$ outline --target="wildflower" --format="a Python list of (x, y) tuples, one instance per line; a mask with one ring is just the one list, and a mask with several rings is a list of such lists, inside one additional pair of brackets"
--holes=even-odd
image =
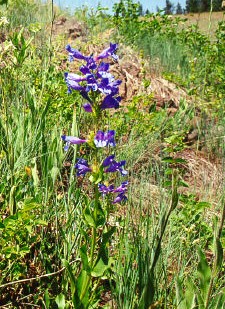
[(112, 191), (114, 192), (112, 193), (123, 193), (127, 192), (128, 181), (124, 181), (126, 182), (122, 182), (120, 186)]
[(65, 152), (66, 151), (68, 150), (70, 145), (73, 144), (81, 144), (87, 142), (87, 140), (83, 139), (81, 139), (77, 137), (63, 135), (61, 136), (62, 140), (66, 142), (66, 144), (64, 148)]
[(114, 60), (118, 60), (118, 56), (115, 53), (116, 50), (118, 46), (117, 44), (110, 43), (110, 47), (108, 48), (107, 48), (100, 53), (95, 59), (96, 60), (97, 60), (109, 57), (110, 55)]
[(66, 73), (68, 72), (64, 73), (66, 83), (68, 87), (69, 93), (71, 90), (72, 89), (80, 91), (85, 91), (85, 87), (82, 86), (78, 83), (85, 80), (85, 78), (83, 78), (76, 74), (70, 73)]
[(92, 105), (91, 104), (87, 102), (88, 103), (84, 103), (83, 106), (84, 110), (89, 113), (92, 113), (93, 112), (92, 107)]
[(113, 202), (113, 204), (120, 203), (127, 200), (127, 197), (123, 194), (125, 193), (121, 193), (113, 200), (112, 204)]
[(119, 171), (123, 177), (129, 173), (125, 170), (124, 171), (124, 166), (126, 163), (125, 159), (119, 162), (116, 162), (114, 159), (115, 156), (113, 155), (111, 155), (104, 160), (102, 164), (103, 167), (108, 167), (105, 170), (106, 173), (110, 172), (114, 172)]
[(83, 60), (87, 60), (88, 57), (87, 57), (83, 55), (77, 50), (73, 48), (68, 44), (66, 47), (66, 49), (69, 53), (69, 59), (71, 62), (74, 58)]
[(111, 95), (107, 95), (104, 99), (101, 105), (101, 108), (102, 110), (110, 108), (115, 108), (115, 109), (119, 108), (119, 102), (121, 101), (121, 97), (119, 96), (116, 97), (116, 98)]
[(85, 175), (87, 172), (91, 172), (92, 170), (89, 166), (88, 162), (87, 161), (87, 160), (80, 158), (79, 158), (75, 166), (75, 167), (77, 170), (77, 176)]
[(109, 146), (114, 147), (115, 145), (115, 141), (114, 139), (115, 135), (115, 131), (113, 130), (108, 130), (105, 134), (104, 132), (99, 130), (96, 135), (94, 139), (94, 144), (95, 142), (96, 147), (102, 147)]
[(102, 166), (105, 167), (111, 164), (112, 164), (113, 160), (114, 162), (115, 155), (111, 155), (109, 156), (103, 161)]
[(100, 191), (103, 195), (103, 196), (109, 193), (113, 192), (114, 188), (114, 187), (113, 185), (109, 185), (108, 188), (106, 185), (102, 184), (98, 184), (99, 193)]

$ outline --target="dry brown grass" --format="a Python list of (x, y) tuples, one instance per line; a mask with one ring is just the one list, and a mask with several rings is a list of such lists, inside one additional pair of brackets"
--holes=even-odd
[(212, 12), (212, 14), (211, 14), (208, 12), (204, 12), (202, 13), (195, 13), (183, 15), (175, 15), (183, 18), (187, 18), (187, 22), (185, 23), (185, 27), (187, 26), (194, 25), (198, 25), (199, 29), (205, 34), (209, 35), (212, 39), (213, 38), (216, 28), (217, 30), (218, 22), (225, 21), (225, 12)]

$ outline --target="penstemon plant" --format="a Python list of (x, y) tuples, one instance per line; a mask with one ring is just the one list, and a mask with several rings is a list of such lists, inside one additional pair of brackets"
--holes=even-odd
[(113, 209), (114, 204), (126, 202), (127, 198), (126, 195), (128, 184), (127, 179), (118, 185), (114, 176), (116, 174), (126, 177), (128, 173), (124, 168), (126, 161), (116, 161), (115, 154), (111, 152), (111, 149), (116, 146), (114, 130), (102, 130), (109, 121), (109, 115), (106, 110), (114, 109), (118, 109), (121, 98), (119, 95), (119, 87), (121, 81), (115, 79), (113, 75), (109, 72), (110, 66), (109, 62), (104, 61), (111, 57), (115, 62), (119, 58), (115, 53), (117, 49), (117, 44), (110, 43), (109, 48), (105, 49), (97, 56), (85, 56), (80, 52), (69, 45), (65, 46), (69, 56), (69, 61), (79, 60), (82, 61), (79, 74), (69, 73), (65, 73), (65, 80), (68, 87), (68, 92), (78, 91), (84, 100), (83, 109), (87, 113), (92, 117), (93, 128), (91, 128), (89, 135), (85, 138), (63, 135), (62, 139), (65, 143), (65, 152), (73, 145), (87, 144), (89, 148), (89, 158), (84, 157), (78, 158), (75, 167), (77, 177), (83, 178), (89, 176), (91, 188), (87, 193), (87, 197), (81, 220), (86, 223), (86, 230), (82, 229), (80, 234), (84, 235), (82, 245), (80, 249), (81, 264), (78, 272), (75, 276), (68, 262), (64, 260), (64, 265), (68, 269), (71, 285), (72, 302), (75, 308), (88, 308), (92, 307), (98, 303), (99, 296), (97, 296), (100, 290), (102, 278), (106, 278), (110, 271), (113, 259), (110, 256), (109, 251), (112, 237), (116, 229), (109, 221), (109, 216)]

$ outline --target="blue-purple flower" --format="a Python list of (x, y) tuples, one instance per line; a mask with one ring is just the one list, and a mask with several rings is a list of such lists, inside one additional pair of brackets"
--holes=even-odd
[(87, 172), (91, 172), (92, 170), (89, 165), (87, 161), (87, 160), (80, 158), (79, 158), (75, 166), (75, 167), (77, 170), (77, 176), (85, 175)]
[(85, 87), (80, 85), (79, 82), (83, 81), (86, 79), (76, 74), (65, 72), (67, 73), (64, 73), (65, 80), (68, 87), (69, 92), (71, 92), (71, 89), (81, 91), (85, 91)]
[(118, 45), (116, 44), (110, 43), (110, 47), (108, 48), (107, 48), (100, 53), (95, 59), (97, 60), (109, 57), (110, 56), (115, 60), (119, 59), (118, 58), (118, 57), (115, 53), (115, 52), (117, 49)]
[(73, 48), (68, 44), (66, 47), (66, 49), (69, 53), (69, 59), (71, 62), (74, 58), (82, 60), (86, 60), (87, 61), (88, 59), (89, 58), (83, 55), (82, 54), (82, 53), (77, 50)]
[(124, 181), (126, 182), (122, 182), (122, 184), (118, 187), (115, 190), (113, 185), (109, 185), (107, 188), (107, 186), (103, 184), (99, 184), (98, 187), (100, 193), (104, 196), (111, 193), (119, 193), (114, 199), (112, 203), (114, 204), (117, 203), (121, 203), (123, 201), (127, 200), (127, 196), (126, 198), (125, 194), (127, 191), (128, 181)]
[(109, 185), (108, 188), (106, 185), (102, 184), (98, 184), (99, 193), (100, 191), (103, 195), (103, 196), (109, 193), (113, 192), (114, 188), (114, 187), (113, 185)]
[(96, 147), (101, 148), (99, 147), (104, 147), (109, 146), (114, 147), (115, 145), (115, 131), (113, 130), (108, 130), (108, 131), (104, 133), (104, 132), (99, 130), (96, 135), (94, 139), (94, 144), (95, 142)]
[[(68, 91), (75, 90), (80, 91), (80, 93), (92, 106), (93, 104), (90, 98), (88, 93), (91, 91), (95, 92), (97, 91), (101, 93), (105, 96), (100, 106), (102, 110), (110, 108), (119, 108), (119, 103), (122, 97), (118, 96), (119, 86), (122, 81), (120, 80), (115, 80), (114, 76), (109, 72), (109, 63), (102, 62), (98, 65), (96, 61), (106, 58), (110, 56), (116, 59), (118, 58), (115, 53), (117, 48), (117, 44), (110, 43), (110, 47), (106, 49), (95, 58), (91, 55), (92, 56), (85, 56), (80, 52), (69, 45), (66, 46), (66, 49), (69, 53), (70, 59), (72, 60), (76, 59), (83, 60), (87, 63), (81, 65), (80, 72), (85, 76), (81, 76), (77, 74), (69, 73), (65, 73), (65, 80), (68, 87)], [(90, 105), (84, 107), (85, 111), (91, 112)]]
[(113, 190), (113, 193), (123, 193), (127, 192), (128, 181), (123, 181), (125, 182), (122, 182), (120, 186)]
[(125, 176), (129, 173), (124, 169), (124, 165), (127, 163), (125, 162), (127, 161), (123, 160), (119, 162), (116, 162), (114, 159), (115, 156), (114, 155), (110, 155), (103, 161), (102, 166), (107, 168), (105, 170), (106, 173), (111, 172), (115, 172), (119, 171), (120, 172), (122, 176)]
[(81, 139), (77, 137), (63, 135), (61, 136), (62, 140), (66, 142), (66, 144), (64, 148), (65, 152), (66, 151), (68, 150), (70, 145), (73, 144), (81, 144), (87, 142), (87, 140), (83, 139)]
[(83, 107), (86, 112), (91, 113), (93, 112), (92, 105), (89, 103), (87, 102), (83, 104)]
[(100, 106), (102, 110), (110, 108), (113, 108), (118, 109), (119, 107), (119, 102), (121, 101), (121, 97), (120, 96), (114, 97), (111, 95), (107, 95), (104, 99)]
[(125, 193), (121, 193), (113, 200), (112, 204), (113, 202), (113, 204), (120, 203), (127, 200), (127, 197), (123, 194)]

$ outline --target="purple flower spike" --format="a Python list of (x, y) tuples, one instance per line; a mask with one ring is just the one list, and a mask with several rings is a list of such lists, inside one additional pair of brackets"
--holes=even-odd
[(109, 57), (109, 56), (113, 56), (111, 57), (115, 60), (118, 60), (118, 56), (115, 53), (116, 50), (118, 46), (117, 44), (110, 43), (110, 47), (102, 51), (96, 58), (96, 60), (97, 60)]
[(87, 140), (83, 139), (81, 139), (77, 137), (63, 135), (61, 136), (62, 140), (66, 142), (66, 144), (64, 148), (65, 151), (68, 151), (70, 144), (81, 144), (87, 142)]
[(115, 98), (113, 96), (109, 95), (107, 95), (104, 99), (101, 105), (101, 108), (102, 110), (110, 108), (115, 108), (115, 109), (119, 108), (119, 102), (121, 101), (121, 97), (119, 96)]
[(92, 113), (93, 112), (92, 107), (90, 103), (84, 103), (83, 106), (84, 110), (89, 113)]
[(114, 200), (112, 203), (114, 204), (119, 203), (120, 203), (127, 200), (127, 197), (123, 194), (125, 193), (120, 193)]
[(114, 147), (115, 145), (115, 141), (114, 139), (115, 135), (115, 131), (113, 130), (109, 130), (105, 133), (102, 131), (98, 131), (94, 139), (94, 144), (95, 142), (96, 147), (104, 147), (109, 146)]
[(89, 166), (88, 162), (87, 161), (87, 160), (81, 158), (79, 159), (78, 160), (75, 166), (75, 167), (77, 170), (77, 176), (85, 175), (87, 172), (91, 172), (92, 170)]

